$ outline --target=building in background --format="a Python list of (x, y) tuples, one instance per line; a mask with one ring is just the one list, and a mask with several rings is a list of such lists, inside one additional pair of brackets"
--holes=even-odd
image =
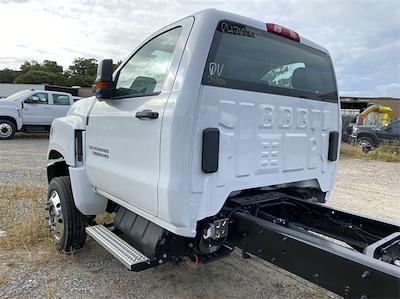
[(393, 119), (400, 118), (400, 98), (380, 97), (349, 97), (343, 96), (339, 98), (341, 102), (342, 114), (350, 114), (357, 115), (361, 112), (368, 107), (372, 105), (377, 105), (391, 108), (393, 112)]

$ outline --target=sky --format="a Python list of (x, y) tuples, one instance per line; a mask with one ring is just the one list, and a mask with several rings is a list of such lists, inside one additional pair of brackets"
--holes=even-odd
[(171, 0), (72, 0), (65, 1), (51, 0), (0, 0), (0, 69), (7, 68), (17, 69), (26, 60), (55, 60), (66, 69), (76, 57), (112, 58), (116, 61), (122, 60), (132, 52), (137, 45), (149, 35), (166, 25), (193, 13), (206, 8), (214, 8), (247, 16), (256, 19), (279, 24), (294, 30), (303, 36), (327, 48), (331, 54), (337, 77), (340, 96), (383, 96), (400, 97), (400, 0), (328, 0), (265, 0), (261, 1), (241, 0), (189, 0), (185, 1)]

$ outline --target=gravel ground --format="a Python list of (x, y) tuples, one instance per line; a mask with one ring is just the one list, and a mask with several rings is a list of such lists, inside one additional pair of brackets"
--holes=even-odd
[[(300, 278), (257, 258), (243, 260), (237, 252), (225, 259), (206, 265), (183, 264), (179, 267), (165, 265), (137, 273), (127, 271), (123, 266), (93, 241), (89, 239), (83, 249), (71, 255), (56, 253), (49, 247), (40, 245), (33, 248), (23, 248), (19, 251), (11, 251), (0, 250), (0, 298), (56, 297), (67, 298), (81, 298), (89, 296), (97, 298), (122, 297), (133, 297), (137, 298), (150, 297), (178, 298), (199, 297), (218, 298), (222, 297), (241, 298), (331, 298), (336, 296)], [(340, 163), (336, 186), (330, 204), (338, 208), (394, 222), (400, 223), (399, 211), (400, 205), (400, 163), (392, 163), (343, 159)], [(0, 143), (0, 184), (13, 184), (42, 186), (46, 189), (46, 159), (47, 139), (42, 136), (33, 137), (19, 136), (14, 140)]]
[(47, 134), (30, 135), (18, 133), (15, 139), (3, 141), (0, 142), (0, 184), (9, 184), (32, 185), (47, 187), (46, 172), (46, 159), (48, 143)]

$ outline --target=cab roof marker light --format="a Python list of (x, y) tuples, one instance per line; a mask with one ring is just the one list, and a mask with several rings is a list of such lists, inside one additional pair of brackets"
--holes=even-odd
[(270, 32), (287, 38), (295, 41), (300, 42), (300, 37), (298, 33), (285, 27), (276, 24), (270, 23), (266, 23), (268, 32)]

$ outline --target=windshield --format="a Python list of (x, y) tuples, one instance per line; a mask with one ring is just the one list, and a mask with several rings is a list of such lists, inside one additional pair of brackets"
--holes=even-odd
[(11, 100), (15, 101), (20, 99), (22, 97), (29, 94), (32, 91), (26, 90), (22, 90), (24, 91), (20, 91), (11, 95), (6, 98), (7, 100)]
[(305, 45), (271, 33), (248, 26), (223, 20), (217, 27), (204, 72), (202, 82), (205, 85), (253, 91), (333, 102), (338, 102), (336, 84), (331, 60), (327, 54)]

